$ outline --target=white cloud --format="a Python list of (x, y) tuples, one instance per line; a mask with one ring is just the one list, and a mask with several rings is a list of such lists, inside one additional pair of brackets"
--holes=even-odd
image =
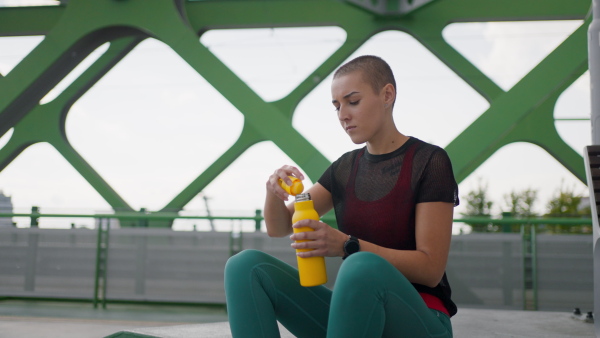
[(338, 27), (306, 27), (302, 28), (246, 29), (211, 30), (202, 35), (200, 40), (204, 45), (266, 101), (273, 101), (283, 98), (319, 66), (342, 45), (346, 37), (345, 31)]
[(482, 71), (487, 74), (499, 84), (503, 89), (508, 90), (567, 38), (575, 29), (581, 25), (581, 21), (569, 21), (553, 22), (547, 21), (545, 22), (502, 22), (486, 23), (483, 32), (484, 39), (491, 43), (492, 47), (489, 55), (482, 61), (481, 66)]
[(61, 1), (57, 0), (0, 0), (0, 7), (10, 7), (33, 6), (42, 6), (59, 5)]
[(0, 137), (0, 149), (4, 147), (9, 141), (12, 136), (14, 129), (15, 128), (10, 128), (5, 134)]
[(0, 37), (0, 74), (5, 76), (27, 55), (45, 38), (42, 36), (28, 36), (26, 37)]
[(443, 32), (444, 39), (489, 77), (505, 90), (509, 89), (540, 62), (583, 23), (578, 20), (570, 21), (503, 22), (454, 23), (446, 27)]

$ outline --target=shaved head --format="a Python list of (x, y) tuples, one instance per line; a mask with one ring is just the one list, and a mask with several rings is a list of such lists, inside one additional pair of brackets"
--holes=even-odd
[(384, 60), (379, 57), (370, 55), (366, 55), (355, 58), (338, 68), (334, 74), (333, 79), (352, 73), (356, 71), (361, 71), (362, 73), (363, 80), (369, 84), (375, 93), (379, 93), (383, 87), (389, 83), (393, 85), (395, 92), (396, 90), (396, 82), (392, 71), (389, 65)]

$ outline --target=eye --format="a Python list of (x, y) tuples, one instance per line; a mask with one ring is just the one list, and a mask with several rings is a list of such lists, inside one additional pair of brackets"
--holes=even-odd
[(339, 112), (340, 108), (339, 106), (334, 106), (334, 110), (337, 112)]
[(350, 101), (349, 104), (352, 105), (358, 105), (360, 101), (361, 100), (357, 100), (355, 101)]

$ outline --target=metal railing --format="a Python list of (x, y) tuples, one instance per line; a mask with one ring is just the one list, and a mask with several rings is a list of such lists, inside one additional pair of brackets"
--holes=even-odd
[[(592, 218), (582, 217), (561, 218), (557, 217), (549, 218), (538, 217), (534, 218), (513, 218), (509, 216), (501, 218), (473, 217), (458, 219), (453, 221), (468, 224), (490, 224), (503, 226), (502, 232), (507, 233), (513, 232), (509, 229), (511, 225), (519, 225), (519, 230), (522, 240), (522, 244), (523, 288), (522, 299), (523, 297), (523, 310), (538, 310), (538, 255), (537, 244), (538, 226), (559, 225), (570, 227), (581, 226), (592, 226)], [(590, 237), (592, 235), (590, 227)]]
[[(112, 214), (70, 214), (66, 213), (42, 214), (35, 208), (31, 213), (0, 213), (0, 217), (27, 217), (31, 219), (30, 227), (39, 227), (40, 218), (90, 218), (97, 219), (97, 235), (93, 303), (95, 307), (100, 303), (105, 308), (107, 299), (107, 272), (110, 224), (109, 219), (130, 220), (137, 220), (140, 225), (148, 224), (148, 221), (184, 219), (205, 220), (229, 220), (250, 221), (254, 223), (254, 232), (260, 232), (262, 226), (263, 218), (260, 210), (256, 210), (254, 216), (188, 216), (175, 213), (153, 213), (119, 212)], [(593, 221), (589, 218), (507, 218), (470, 217), (470, 218), (455, 219), (454, 223), (477, 224), (491, 224), (503, 226), (519, 225), (522, 240), (523, 292), (523, 305), (524, 309), (538, 310), (538, 284), (537, 227), (541, 225), (561, 225), (572, 226), (591, 225)], [(233, 228), (229, 233), (229, 252), (230, 256), (243, 249), (242, 235), (234, 233)], [(324, 216), (323, 221), (335, 225), (335, 219)], [(508, 232), (508, 228), (504, 226), (504, 231)]]

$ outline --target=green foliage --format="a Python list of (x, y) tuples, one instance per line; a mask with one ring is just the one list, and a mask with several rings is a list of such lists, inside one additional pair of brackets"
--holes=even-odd
[[(586, 217), (590, 217), (591, 211), (589, 206), (581, 208), (581, 203), (583, 196), (576, 193), (573, 188), (565, 187), (563, 183), (552, 198), (548, 203), (546, 208), (548, 212), (543, 216), (548, 217), (555, 217), (568, 218), (572, 217), (577, 218)], [(588, 225), (571, 226), (563, 225), (553, 225), (551, 226), (546, 226), (545, 232), (550, 233), (592, 233), (592, 228)]]
[[(546, 212), (542, 217), (555, 218), (581, 218), (590, 217), (590, 206), (582, 207), (581, 204), (584, 196), (576, 193), (574, 189), (561, 185), (552, 198), (546, 205)], [(509, 194), (504, 195), (503, 217), (520, 218), (530, 218), (540, 216), (533, 210), (538, 198), (539, 191), (529, 188), (521, 191), (513, 191)], [(494, 203), (488, 197), (488, 185), (484, 183), (480, 179), (477, 188), (467, 194), (463, 200), (466, 204), (466, 212), (461, 214), (464, 218), (473, 217), (491, 217), (491, 210)], [(591, 225), (540, 225), (537, 232), (550, 233), (590, 234), (592, 230)], [(489, 223), (466, 223), (472, 228), (472, 232), (521, 232), (521, 224), (500, 226)]]
[(576, 195), (573, 190), (561, 186), (560, 190), (556, 192), (558, 193), (549, 202), (547, 206), (548, 211), (547, 215), (557, 217), (567, 217), (574, 216), (579, 214), (578, 208), (581, 202), (582, 196)]
[[(503, 213), (508, 217), (519, 218), (528, 218), (537, 216), (533, 209), (534, 205), (537, 200), (538, 191), (530, 188), (518, 192), (513, 190), (510, 194), (504, 195), (505, 203), (509, 209)], [(502, 226), (504, 232), (520, 232), (521, 224), (513, 224), (513, 225)]]
[[(483, 183), (481, 179), (479, 179), (478, 186), (475, 190), (468, 193), (465, 200), (466, 202), (466, 212), (461, 214), (463, 217), (491, 217), (491, 210), (494, 203), (488, 199), (488, 185)], [(473, 232), (486, 232), (495, 231), (497, 227), (496, 227), (490, 223), (467, 223), (467, 225), (471, 226)]]
[(467, 212), (463, 215), (475, 216), (490, 215), (493, 202), (488, 200), (487, 194), (488, 188), (488, 184), (483, 184), (481, 180), (479, 180), (479, 184), (476, 190), (469, 192), (466, 199), (467, 205)]
[(529, 188), (518, 192), (513, 190), (510, 194), (504, 195), (505, 203), (509, 208), (508, 213), (509, 211), (512, 217), (516, 217), (525, 218), (537, 216), (537, 214), (533, 211), (533, 207), (537, 199), (538, 191)]

